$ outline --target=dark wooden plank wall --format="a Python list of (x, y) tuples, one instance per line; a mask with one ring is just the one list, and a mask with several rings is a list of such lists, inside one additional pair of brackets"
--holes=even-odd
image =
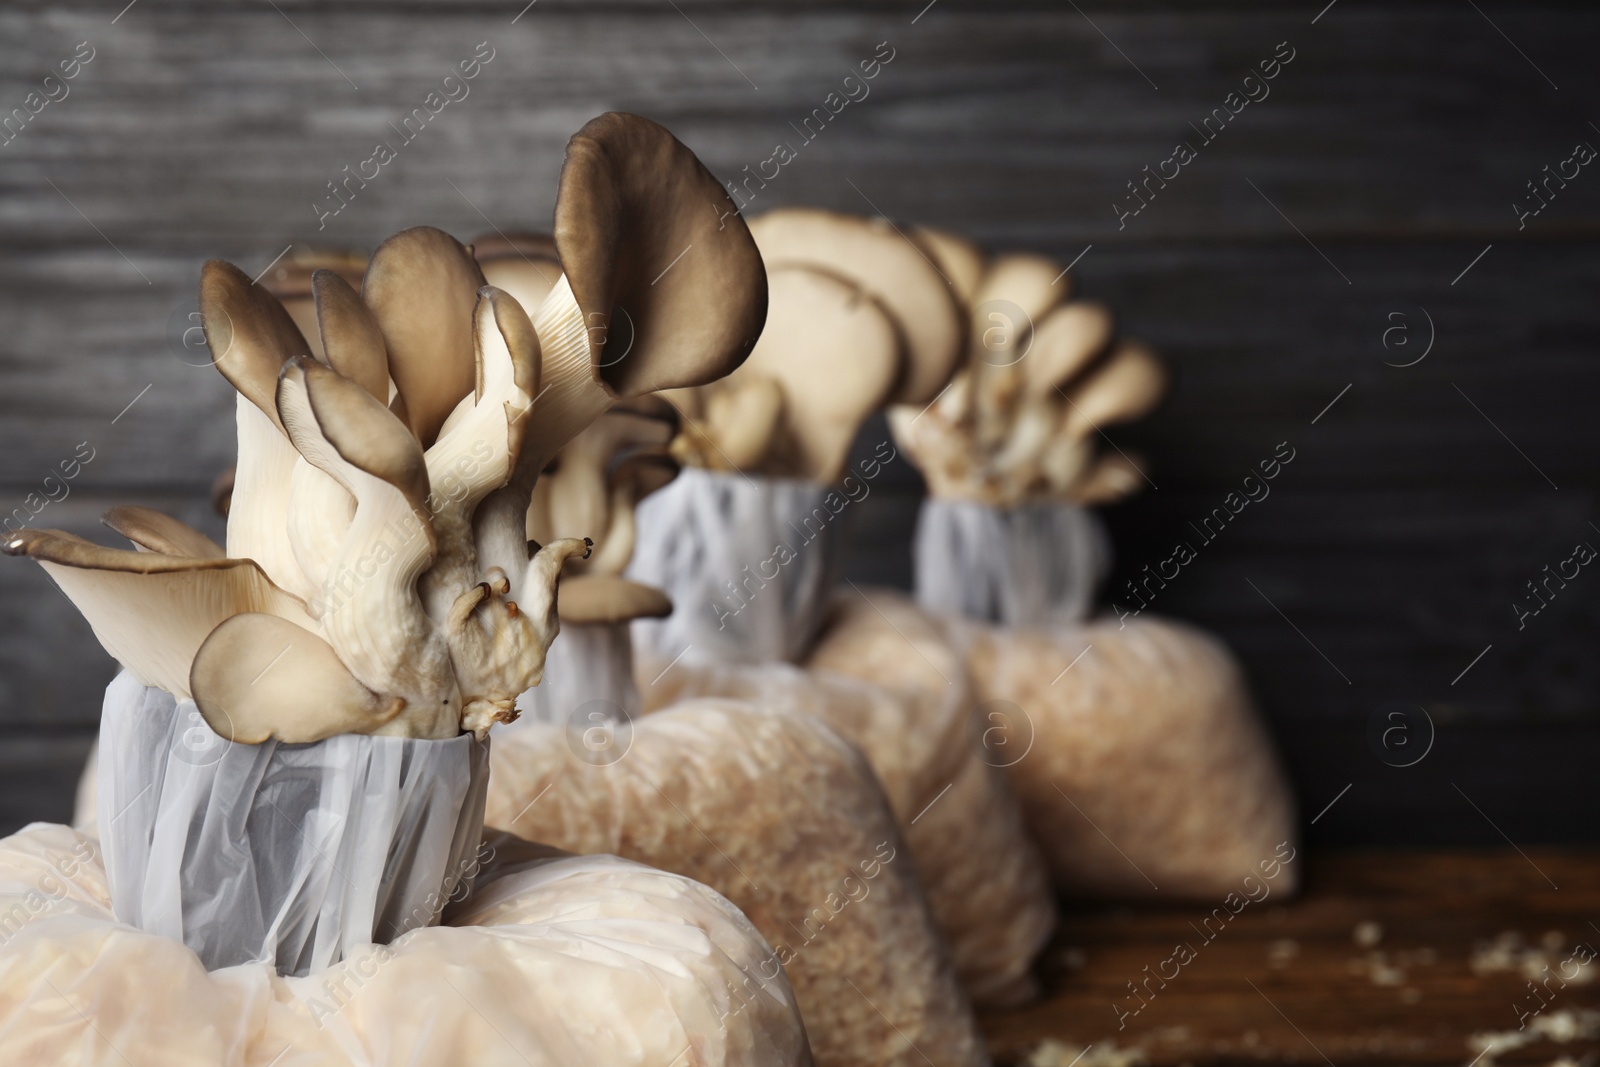
[[(565, 138), (597, 111), (634, 109), (666, 123), (724, 177), (756, 163), (883, 41), (895, 59), (764, 191), (752, 208), (803, 202), (957, 227), (993, 244), (1077, 257), (1081, 289), (1115, 305), (1127, 330), (1155, 342), (1176, 367), (1176, 389), (1158, 416), (1115, 437), (1149, 456), (1157, 489), (1109, 512), (1123, 580), (1156, 561), (1282, 440), (1298, 460), (1164, 591), (1156, 608), (1219, 631), (1242, 656), (1295, 773), (1307, 819), (1352, 786), (1310, 830), (1313, 841), (1500, 843), (1600, 840), (1589, 781), (1598, 754), (1600, 579), (1585, 572), (1520, 633), (1510, 604), (1526, 581), (1594, 539), (1600, 200), (1600, 178), (1585, 169), (1522, 229), (1511, 205), (1581, 140), (1600, 145), (1593, 49), (1600, 15), (1579, 6), (1482, 3), (1071, 3), (633, 3), (208, 3), (17, 4), (0, 11), (0, 114), (14, 107), (84, 40), (95, 57), (0, 155), (0, 502), (15, 507), (85, 441), (95, 457), (36, 521), (88, 533), (105, 505), (138, 500), (205, 523), (204, 488), (232, 454), (229, 393), (212, 370), (185, 366), (175, 348), (203, 258), (220, 255), (259, 272), (290, 242), (368, 246), (402, 226), (428, 222), (465, 236), (545, 221)], [(0, 828), (62, 816), (112, 668), (77, 615), (33, 566), (0, 565)], [(484, 40), (495, 54), (472, 85), (319, 233), (313, 203)], [(1147, 207), (1120, 227), (1112, 205), (1198, 123), (1285, 41), (1295, 58)], [(857, 579), (904, 583), (918, 484), (901, 464), (863, 510), (850, 570)], [(1367, 745), (1368, 720), (1390, 699), (1426, 706), (1438, 731), (1434, 751), (1410, 769), (1385, 767)], [(1404, 322), (1413, 344), (1385, 350), (1384, 329)]]

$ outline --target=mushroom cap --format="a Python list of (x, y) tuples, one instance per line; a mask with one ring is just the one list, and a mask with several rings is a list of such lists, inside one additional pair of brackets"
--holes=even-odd
[[(289, 435), (303, 456), (341, 481), (348, 477), (339, 461), (396, 489), (421, 516), (429, 513), (429, 476), (423, 449), (387, 407), (349, 379), (305, 356), (285, 363), (280, 383), (279, 404)], [(320, 447), (324, 440), (337, 456)]]
[(329, 269), (319, 269), (313, 274), (312, 285), (317, 331), (321, 344), (320, 359), (344, 376), (361, 385), (380, 403), (388, 404), (390, 383), (387, 352), (381, 328), (355, 287), (341, 275)]
[(414, 227), (389, 237), (375, 252), (363, 277), (361, 297), (381, 331), (388, 354), (389, 373), (404, 404), (411, 429), (424, 448), (432, 444), (452, 410), (475, 388), (474, 319), (478, 290), (487, 282), (466, 248), (448, 234), (431, 227)]
[(872, 293), (845, 276), (810, 265), (774, 263), (767, 274), (770, 296), (768, 324), (749, 359), (726, 380), (730, 387), (740, 386), (746, 378), (763, 377), (777, 383), (783, 395), (783, 438), (761, 469), (766, 474), (830, 483), (840, 476), (861, 422), (887, 402), (902, 377), (904, 345), (896, 321)]
[(952, 282), (944, 277), (924, 249), (888, 222), (812, 208), (783, 208), (755, 218), (749, 225), (764, 258), (771, 265), (798, 264), (827, 269), (851, 280), (879, 299), (897, 320), (907, 340), (907, 367), (891, 398), (896, 403), (927, 403), (937, 396), (955, 372), (964, 347), (964, 323)]
[(683, 465), (722, 471), (761, 472), (784, 426), (784, 392), (777, 382), (759, 373), (731, 377), (703, 390), (679, 390), (671, 394), (682, 415), (683, 429), (671, 444), (671, 452)]
[[(636, 115), (610, 112), (590, 121), (569, 141), (555, 208), (553, 232), (559, 258), (588, 330), (591, 356), (602, 378), (618, 396), (628, 397), (670, 388), (703, 384), (726, 375), (745, 359), (759, 336), (766, 313), (766, 279), (760, 255), (741, 216), (722, 209), (732, 203), (720, 184), (688, 148), (662, 126)], [(619, 309), (631, 321), (631, 330), (612, 318)], [(631, 345), (619, 354), (614, 349), (626, 340)]]
[[(974, 310), (991, 301), (1004, 300), (1016, 305), (1027, 317), (1026, 323), (1017, 324), (1019, 334), (1036, 327), (1051, 308), (1067, 299), (1071, 290), (1071, 280), (1060, 263), (1048, 257), (1030, 253), (1010, 253), (991, 259), (971, 299)], [(974, 333), (980, 335), (987, 322), (974, 323)]]
[(639, 618), (661, 618), (672, 614), (672, 603), (665, 593), (655, 587), (610, 575), (586, 574), (563, 578), (559, 586), (558, 615), (561, 623), (582, 624), (607, 624), (624, 622)]
[(1047, 393), (1066, 386), (1095, 362), (1111, 346), (1114, 330), (1113, 316), (1106, 306), (1097, 302), (1081, 300), (1058, 305), (1049, 311), (1037, 326), (1022, 368), (1030, 391), (1034, 393)]
[(241, 611), (265, 611), (311, 625), (302, 604), (278, 588), (255, 561), (248, 559), (186, 556), (108, 548), (62, 531), (29, 528), (9, 535), (0, 545), (5, 554), (31, 557), (39, 563), (87, 619), (104, 648), (142, 681), (182, 697), (189, 695), (189, 672), (195, 653), (212, 630), (225, 619)]
[(266, 613), (244, 612), (225, 619), (202, 642), (191, 665), (189, 685), (202, 716), (216, 733), (231, 741), (253, 745), (273, 738), (288, 743), (311, 743), (342, 733), (369, 733), (393, 721), (406, 705), (404, 699), (377, 695), (354, 678), (327, 641), (293, 623)]
[(133, 505), (121, 505), (109, 509), (102, 517), (103, 524), (125, 537), (144, 550), (172, 556), (183, 556), (201, 559), (220, 559), (226, 557), (225, 549), (210, 538), (179, 520), (149, 508)]
[(200, 311), (207, 341), (213, 356), (213, 363), (235, 389), (282, 429), (276, 409), (277, 376), (286, 359), (311, 352), (311, 348), (281, 302), (232, 264), (218, 259), (205, 262), (201, 273)]
[(654, 395), (622, 402), (592, 422), (563, 447), (536, 483), (526, 516), (526, 535), (536, 542), (548, 543), (562, 537), (590, 537), (596, 548), (581, 561), (568, 563), (568, 572), (619, 574), (631, 557), (635, 533), (633, 513), (638, 500), (676, 476), (678, 467), (667, 449), (678, 429), (677, 413), (667, 402)]
[(317, 270), (332, 270), (351, 285), (359, 287), (367, 260), (365, 255), (357, 252), (329, 249), (307, 248), (296, 245), (260, 279), (259, 284), (282, 302), (286, 310), (311, 346), (311, 353), (321, 359), (322, 352), (313, 294), (313, 277)]
[(1149, 347), (1138, 341), (1126, 340), (1119, 343), (1102, 363), (1066, 394), (1071, 400), (1063, 424), (1062, 432), (1070, 436), (1086, 437), (1105, 425), (1127, 422), (1142, 417), (1154, 408), (1165, 394), (1168, 379), (1165, 365)]
[(987, 257), (976, 244), (957, 234), (944, 230), (919, 225), (911, 231), (911, 237), (922, 246), (943, 276), (949, 281), (959, 302), (968, 310), (971, 306), (987, 264)]

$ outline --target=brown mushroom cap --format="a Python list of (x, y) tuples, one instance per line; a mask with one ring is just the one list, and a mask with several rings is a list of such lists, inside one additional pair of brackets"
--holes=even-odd
[(1152, 350), (1140, 342), (1128, 340), (1119, 343), (1106, 360), (1067, 394), (1071, 399), (1064, 417), (1062, 433), (1068, 436), (1085, 438), (1103, 426), (1138, 419), (1154, 408), (1164, 394), (1168, 380), (1165, 366)]
[(310, 743), (343, 733), (368, 733), (393, 720), (405, 706), (403, 698), (379, 696), (354, 678), (328, 643), (310, 631), (270, 614), (247, 612), (228, 617), (211, 632), (197, 650), (190, 670), (189, 689), (206, 723), (221, 736), (236, 743), (257, 744), (274, 738), (287, 743)]
[[(661, 126), (639, 116), (612, 112), (590, 121), (569, 141), (556, 203), (553, 233), (570, 287), (588, 328), (591, 356), (601, 376), (619, 396), (634, 396), (667, 388), (697, 385), (723, 377), (745, 359), (759, 335), (766, 315), (766, 280), (759, 252), (723, 188), (688, 148)], [(619, 355), (608, 343), (629, 333), (632, 346)], [(612, 319), (618, 309), (631, 321), (631, 329)]]
[(235, 389), (271, 419), (281, 429), (275, 401), (278, 374), (286, 359), (311, 352), (310, 346), (279, 300), (230, 263), (211, 259), (201, 269), (200, 310), (214, 364)]
[(211, 631), (226, 618), (241, 611), (265, 611), (310, 622), (301, 603), (275, 586), (255, 560), (231, 558), (200, 558), (108, 548), (63, 531), (29, 528), (5, 537), (0, 552), (36, 559), (87, 620), (104, 648), (143, 682), (182, 697), (189, 694), (189, 667), (198, 648)]
[(111, 507), (102, 517), (102, 523), (145, 550), (172, 556), (180, 556), (204, 559), (219, 559), (225, 556), (225, 550), (210, 538), (177, 519), (149, 508), (132, 505)]
[[(1071, 289), (1071, 277), (1065, 274), (1061, 264), (1047, 257), (1029, 253), (1013, 253), (999, 256), (989, 262), (973, 296), (973, 306), (975, 310), (990, 301), (1005, 300), (1019, 307), (1027, 318), (1027, 322), (1014, 324), (1020, 336), (1036, 327), (1049, 310), (1067, 298)], [(989, 322), (974, 322), (974, 333), (979, 335)]]
[(770, 453), (760, 469), (767, 474), (831, 483), (841, 475), (851, 444), (863, 420), (887, 402), (898, 383), (903, 382), (904, 348), (895, 322), (880, 302), (868, 291), (845, 276), (811, 266), (791, 263), (770, 266), (768, 276), (770, 299), (768, 324), (749, 359), (727, 379), (731, 387), (748, 378), (763, 377), (778, 383), (783, 395), (784, 434), (781, 446)]
[(911, 235), (926, 251), (940, 272), (951, 283), (958, 301), (969, 310), (986, 267), (986, 256), (977, 245), (963, 237), (945, 230), (919, 226), (911, 230)]
[(314, 301), (312, 279), (316, 271), (324, 269), (333, 271), (354, 287), (359, 287), (367, 260), (364, 254), (346, 251), (295, 246), (260, 278), (259, 283), (282, 302), (286, 310), (311, 346), (311, 354), (321, 359), (323, 355)]
[[(340, 461), (397, 489), (418, 514), (428, 515), (429, 478), (424, 453), (417, 440), (388, 409), (357, 384), (306, 356), (285, 363), (280, 381), (278, 403), (287, 431), (301, 455), (344, 484), (347, 480)], [(334, 450), (331, 455), (324, 446), (324, 442)]]
[(1023, 361), (1023, 369), (1029, 390), (1037, 394), (1044, 394), (1065, 386), (1103, 354), (1112, 341), (1114, 324), (1110, 310), (1099, 302), (1074, 301), (1054, 307), (1035, 328), (1033, 340)]
[(874, 220), (817, 209), (786, 208), (770, 212), (750, 222), (751, 231), (768, 265), (799, 264), (830, 270), (849, 279), (879, 299), (900, 324), (908, 344), (905, 372), (891, 399), (896, 403), (928, 403), (944, 388), (955, 371), (963, 350), (965, 329), (956, 294), (923, 249), (884, 220)]
[(657, 588), (615, 576), (586, 574), (563, 578), (559, 586), (558, 615), (561, 623), (584, 624), (603, 624), (624, 622), (639, 618), (660, 618), (672, 614), (672, 604), (667, 595)]
[(388, 355), (389, 372), (404, 403), (410, 427), (424, 447), (431, 445), (453, 409), (474, 387), (474, 314), (478, 289), (486, 283), (479, 268), (465, 248), (450, 235), (431, 227), (414, 227), (390, 237), (374, 253), (363, 280), (362, 297), (381, 330)]
[(387, 405), (389, 398), (388, 356), (381, 328), (356, 289), (340, 275), (331, 270), (319, 269), (313, 274), (312, 284), (318, 331), (322, 346), (322, 360), (341, 374), (364, 387), (374, 398)]
[(594, 421), (565, 446), (535, 486), (526, 519), (527, 536), (534, 541), (548, 543), (563, 537), (587, 537), (598, 543), (584, 563), (569, 563), (567, 570), (618, 574), (626, 565), (633, 549), (633, 510), (639, 497), (673, 477), (677, 467), (666, 450), (677, 429), (676, 411), (657, 397), (645, 397), (623, 402)]

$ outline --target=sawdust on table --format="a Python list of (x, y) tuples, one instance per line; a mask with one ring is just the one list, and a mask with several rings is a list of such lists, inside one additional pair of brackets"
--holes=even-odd
[[(1475, 1032), (1465, 1040), (1477, 1067), (1494, 1067), (1497, 1056), (1544, 1040), (1564, 1044), (1579, 1040), (1600, 1037), (1600, 1011), (1584, 1010), (1560, 1010), (1544, 1013), (1533, 1018), (1525, 1029), (1517, 1030)], [(1564, 1055), (1561, 1060), (1570, 1059)]]
[(1147, 1054), (1142, 1047), (1119, 1048), (1114, 1041), (1105, 1041), (1086, 1047), (1067, 1042), (1047, 1039), (1032, 1051), (1025, 1063), (1027, 1067), (1140, 1067), (1148, 1062)]

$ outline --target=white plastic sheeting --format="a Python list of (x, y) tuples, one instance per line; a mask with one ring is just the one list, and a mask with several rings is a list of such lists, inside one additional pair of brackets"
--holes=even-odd
[(481, 836), (488, 763), (487, 745), (466, 734), (447, 741), (347, 734), (306, 745), (232, 743), (211, 732), (193, 703), (143, 685), (125, 670), (109, 685), (102, 713), (97, 812), (114, 912), (123, 923), (187, 944), (210, 969), (265, 960), (285, 974), (301, 975), (337, 963), (358, 945), (387, 942), (409, 930), (432, 924), (460, 881)]

